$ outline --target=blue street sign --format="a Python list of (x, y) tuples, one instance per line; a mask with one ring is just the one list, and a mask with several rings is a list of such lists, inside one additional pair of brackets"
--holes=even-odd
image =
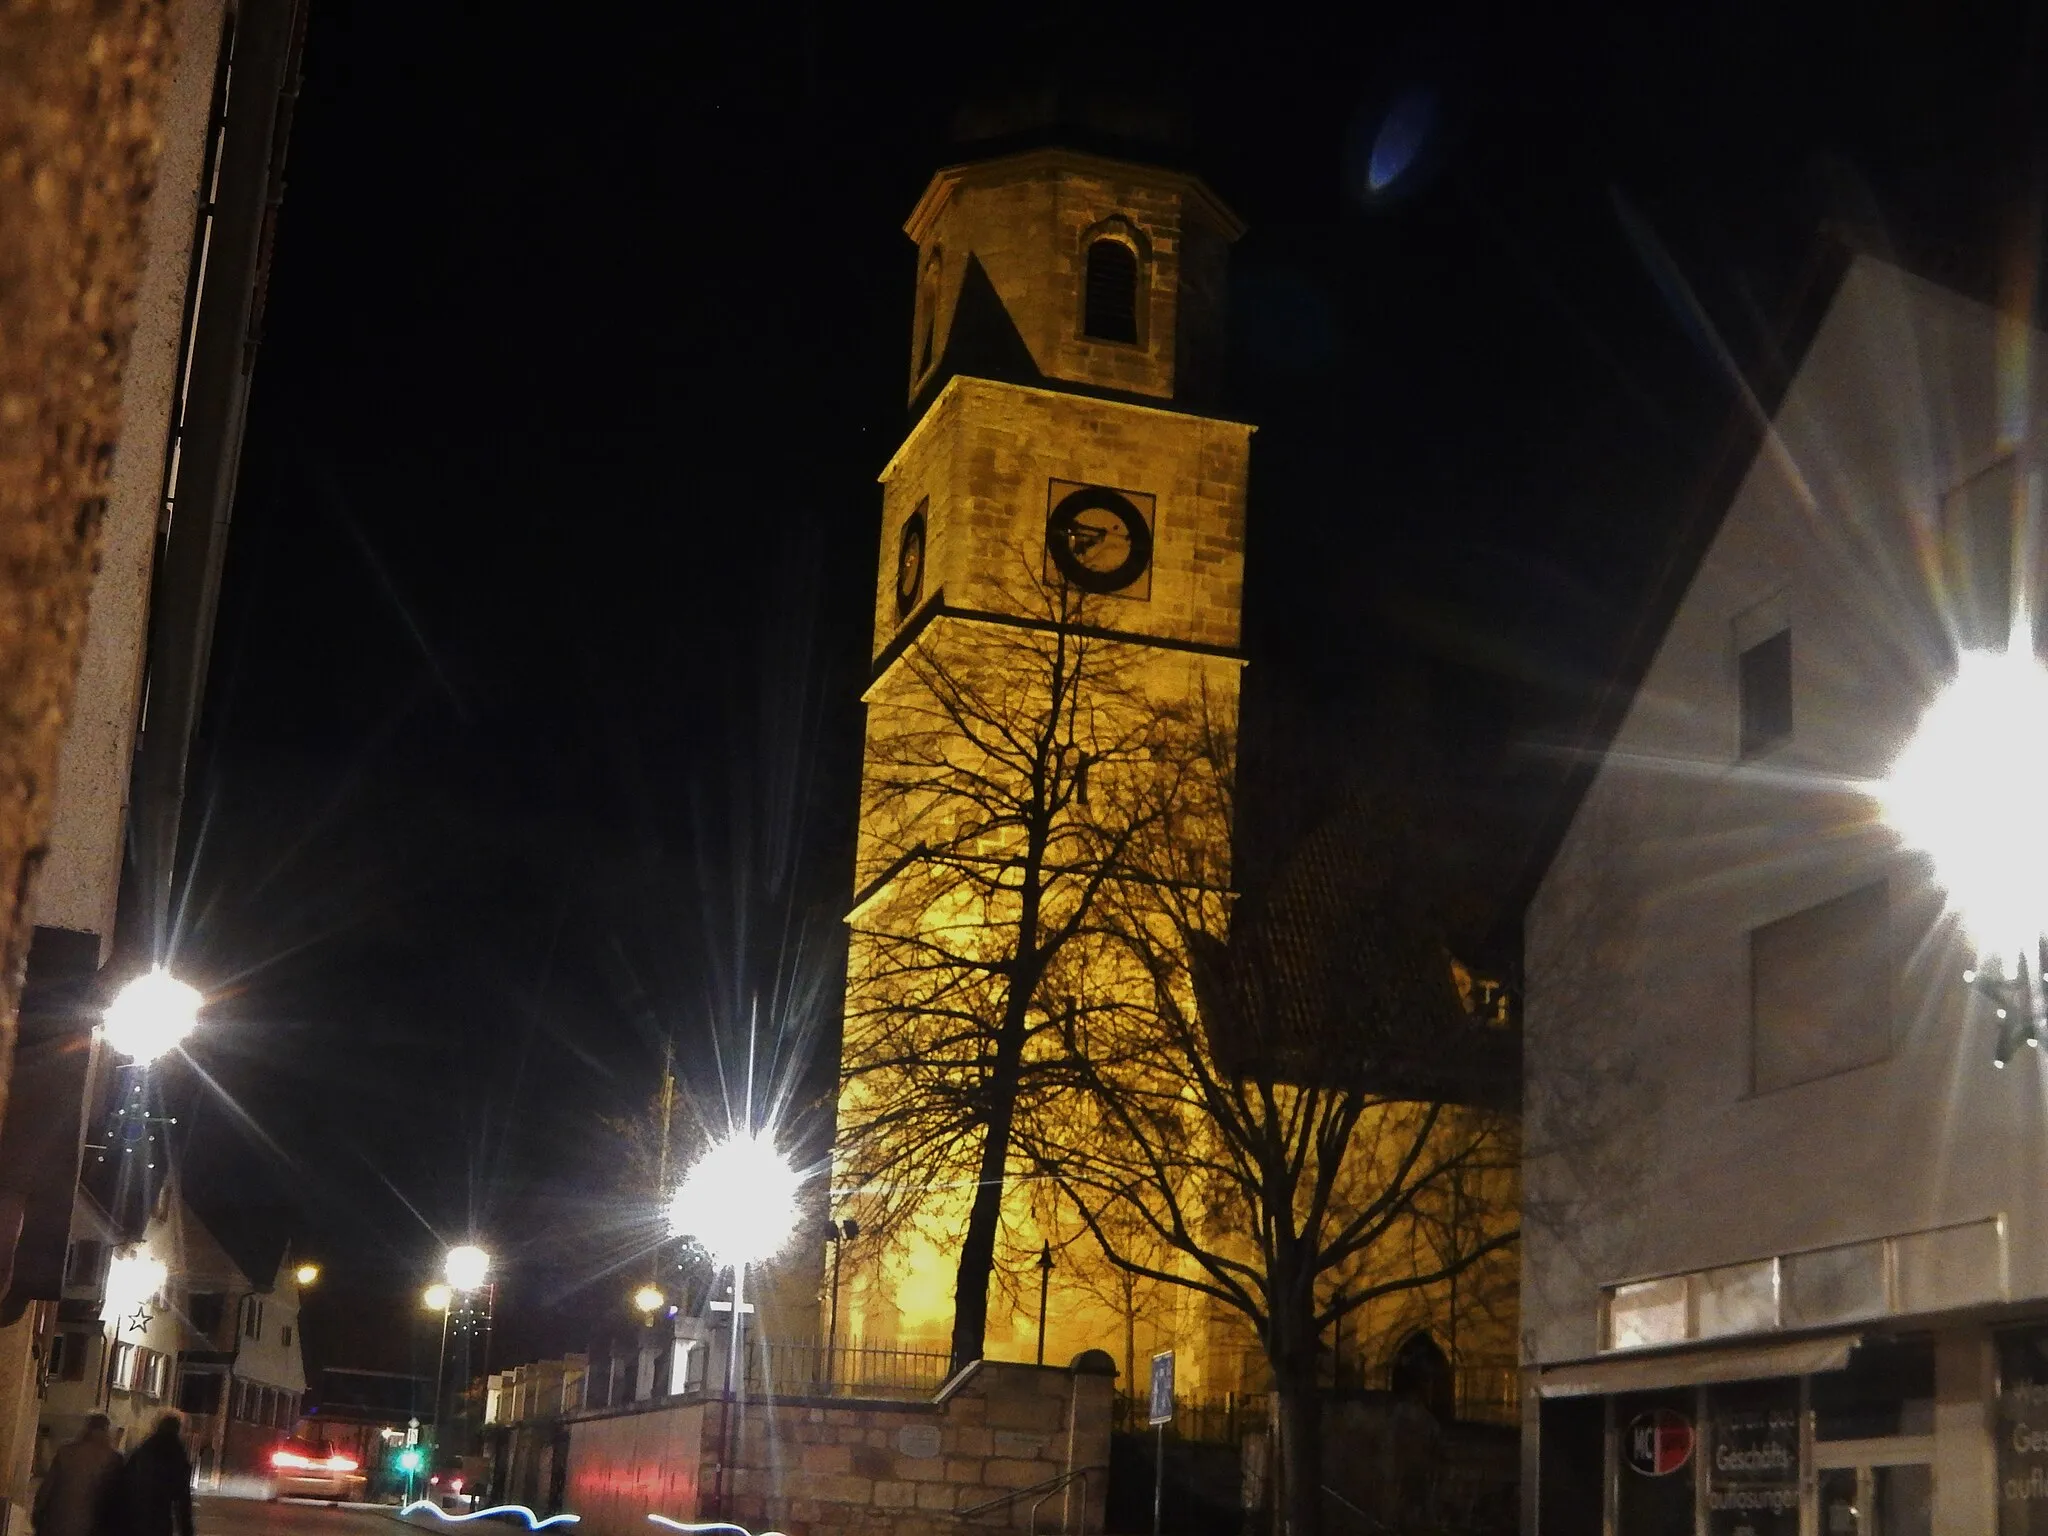
[(1164, 1425), (1172, 1420), (1174, 1413), (1175, 1354), (1170, 1350), (1153, 1355), (1151, 1362), (1150, 1395), (1148, 1423), (1153, 1426)]

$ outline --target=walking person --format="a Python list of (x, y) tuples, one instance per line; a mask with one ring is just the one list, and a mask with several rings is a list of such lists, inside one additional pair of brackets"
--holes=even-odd
[(191, 1487), (193, 1467), (181, 1438), (181, 1419), (175, 1412), (167, 1412), (159, 1419), (151, 1434), (129, 1455), (118, 1476), (110, 1511), (117, 1523), (110, 1536), (194, 1536)]
[(32, 1506), (31, 1523), (36, 1536), (105, 1536), (100, 1523), (101, 1508), (111, 1480), (123, 1463), (112, 1442), (109, 1417), (95, 1412), (87, 1417), (78, 1435), (57, 1450), (43, 1476)]

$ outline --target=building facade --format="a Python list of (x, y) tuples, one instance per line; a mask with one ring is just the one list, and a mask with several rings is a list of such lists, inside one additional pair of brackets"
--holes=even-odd
[(1527, 911), (1523, 1323), (1525, 1528), (1634, 1536), (2048, 1531), (2048, 1202), (2040, 1175), (2048, 1102), (2040, 1052), (1998, 1068), (1999, 1021), (1965, 981), (1971, 958), (1925, 862), (1898, 846), (1871, 794), (1965, 648), (2001, 646), (2014, 614), (2041, 610), (2039, 335), (1979, 304), (1865, 255), (1846, 269)]
[[(89, 594), (75, 686), (54, 779), (47, 843), (26, 903), (32, 930), (12, 1062), (0, 1058), (0, 1090), (12, 1079), (1, 1136), (0, 1327), (0, 1533), (20, 1515), (36, 1471), (35, 1444), (62, 1308), (80, 1300), (69, 1272), (74, 1204), (87, 1121), (112, 1077), (93, 1036), (109, 982), (163, 958), (187, 769), (201, 701), (282, 178), (304, 21), (303, 0), (175, 0), (153, 16), (163, 49), (154, 189), (142, 206), (140, 263), (132, 278), (135, 326), (119, 385), (119, 424), (99, 489), (99, 558)], [(134, 1239), (147, 1218), (150, 1190), (139, 1187), (134, 1209), (119, 1212)]]

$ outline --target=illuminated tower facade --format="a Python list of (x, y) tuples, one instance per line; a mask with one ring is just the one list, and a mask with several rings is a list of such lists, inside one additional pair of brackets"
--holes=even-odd
[[(947, 168), (934, 177), (904, 227), (918, 249), (909, 356), (911, 430), (881, 475), (883, 490), (861, 828), (852, 919), (841, 1131), (894, 1090), (876, 1064), (906, 1054), (907, 1018), (921, 1006), (937, 1017), (975, 983), (918, 969), (919, 953), (955, 959), (1004, 925), (1008, 886), (971, 863), (1017, 857), (1025, 814), (975, 799), (1010, 740), (1025, 752), (1042, 716), (1064, 732), (1092, 714), (1105, 776), (1121, 772), (1126, 796), (1147, 792), (1131, 720), (1156, 705), (1235, 726), (1250, 427), (1215, 414), (1224, 354), (1225, 261), (1240, 224), (1200, 180), (1172, 170), (1060, 149), (1040, 149)], [(972, 1175), (961, 1189), (923, 1191), (916, 1219), (848, 1254), (839, 1337), (944, 1349), (953, 1322), (955, 1261), (968, 1217)], [(1005, 1189), (986, 1344), (990, 1357), (1029, 1359), (1036, 1347), (1045, 1192), (1014, 1159), (999, 1173)], [(1046, 1361), (1062, 1364), (1083, 1347), (1125, 1352), (1129, 1299), (1120, 1318), (1114, 1278), (1081, 1273), (1085, 1255), (1070, 1245), (1052, 1277)], [(926, 1081), (895, 1083), (922, 1112), (956, 1092), (964, 1105), (986, 1064), (968, 1047), (950, 1060), (904, 1067)], [(1061, 816), (1088, 815), (1087, 747), (1076, 738), (1051, 750)], [(1219, 820), (1195, 833), (1214, 847), (1207, 875), (1227, 885), (1228, 828)], [(1063, 649), (1069, 629), (1086, 656)]]

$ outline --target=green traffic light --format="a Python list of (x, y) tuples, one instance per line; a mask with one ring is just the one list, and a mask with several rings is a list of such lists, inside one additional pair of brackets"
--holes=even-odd
[(414, 1447), (409, 1447), (400, 1451), (396, 1460), (398, 1470), (407, 1474), (415, 1474), (422, 1470), (424, 1465), (424, 1455), (421, 1449)]

